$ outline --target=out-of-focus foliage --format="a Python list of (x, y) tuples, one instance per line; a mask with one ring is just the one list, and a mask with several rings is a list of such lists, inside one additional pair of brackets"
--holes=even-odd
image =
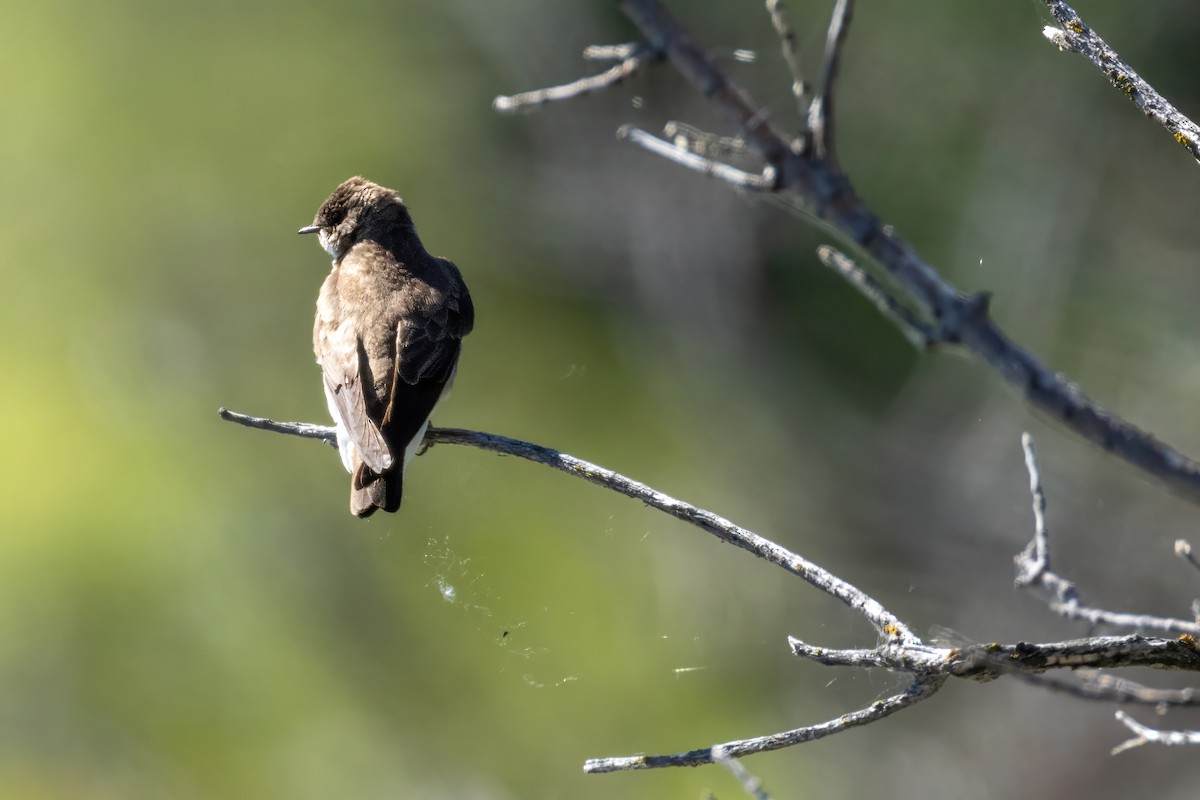
[[(356, 172), (402, 190), (430, 249), (458, 261), (473, 291), (479, 319), (439, 422), (522, 436), (605, 464), (751, 526), (858, 582), (918, 627), (940, 623), (988, 640), (1078, 633), (1027, 597), (1010, 595), (1010, 559), (1030, 529), (1018, 437), (1030, 425), (1038, 433), (1061, 567), (1100, 603), (1180, 615), (1196, 589), (1169, 557), (1170, 541), (1196, 526), (1197, 511), (1037, 420), (981, 366), (950, 358), (920, 360), (852, 291), (821, 271), (811, 252), (822, 236), (777, 207), (746, 199), (614, 141), (618, 123), (720, 122), (665, 68), (610, 93), (514, 119), (491, 114), (491, 96), (575, 77), (583, 45), (633, 36), (606, 2), (82, 3), (4, 3), (0, 127), (4, 459), (0, 461), (0, 795), (6, 798), (655, 797), (737, 796), (739, 789), (718, 769), (584, 777), (585, 757), (680, 749), (817, 722), (896, 689), (888, 674), (823, 671), (786, 655), (786, 634), (833, 645), (871, 644), (862, 622), (765, 565), (621, 498), (513, 459), (439, 446), (411, 467), (403, 512), (363, 523), (347, 514), (347, 477), (327, 447), (220, 424), (218, 405), (287, 419), (326, 418), (309, 344), (312, 304), (328, 263), (312, 241), (293, 235), (334, 185)], [(1040, 3), (943, 3), (861, 5), (846, 57), (839, 107), (842, 157), (873, 206), (962, 288), (995, 290), (994, 311), (1016, 336), (1128, 417), (1200, 453), (1197, 226), (1200, 178), (1186, 157), (1081, 61), (1042, 42)], [(873, 728), (749, 762), (778, 796), (1027, 797), (1029, 777), (1049, 795), (1119, 797), (1151, 767), (1184, 798), (1187, 755), (1147, 748), (1110, 760), (1106, 750), (1124, 736), (1107, 709), (1004, 684), (955, 692)], [(1200, 16), (1189, 4), (1096, 2), (1079, 10), (1184, 111), (1200, 112), (1195, 43)], [(757, 63), (727, 65), (788, 126), (786, 80), (760, 3), (677, 3), (705, 43), (757, 49)], [(790, 9), (814, 64), (831, 3), (796, 2)]]

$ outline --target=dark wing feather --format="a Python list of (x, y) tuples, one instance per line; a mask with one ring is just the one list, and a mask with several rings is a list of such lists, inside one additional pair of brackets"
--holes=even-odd
[(356, 448), (359, 459), (378, 473), (388, 469), (393, 462), (393, 456), (382, 432), (368, 414), (363, 390), (362, 365), (366, 360), (361, 341), (357, 336), (350, 321), (345, 321), (333, 330), (327, 327), (318, 336), (318, 347), (327, 396), (330, 400), (331, 411), (335, 411), (339, 422)]
[(461, 349), (461, 340), (473, 327), (473, 306), (456, 268), (446, 260), (440, 260), (447, 268), (452, 287), (437, 302), (421, 305), (405, 319), (398, 332), (396, 365), (390, 400), (381, 426), (386, 440), (393, 442), (398, 452), (408, 445), (430, 415), (453, 377)]

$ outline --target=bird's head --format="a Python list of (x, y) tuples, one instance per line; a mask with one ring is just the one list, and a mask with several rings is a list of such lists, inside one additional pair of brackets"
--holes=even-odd
[(345, 181), (337, 187), (318, 209), (312, 224), (299, 229), (298, 234), (317, 233), (321, 246), (337, 261), (355, 244), (361, 240), (377, 239), (400, 228), (412, 229), (413, 223), (407, 208), (397, 192), (357, 176)]

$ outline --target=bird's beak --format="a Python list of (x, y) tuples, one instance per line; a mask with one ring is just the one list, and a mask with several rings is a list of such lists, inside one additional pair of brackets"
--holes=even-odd
[(301, 228), (296, 232), (299, 234), (309, 234), (318, 232), (320, 229), (318, 225), (309, 225)]

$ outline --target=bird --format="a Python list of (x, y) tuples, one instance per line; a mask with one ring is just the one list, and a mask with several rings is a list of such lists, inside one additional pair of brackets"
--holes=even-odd
[(317, 297), (313, 344), (343, 464), (351, 476), (350, 512), (363, 519), (377, 511), (396, 512), (401, 505), (405, 469), (421, 445), (433, 411), (454, 382), (463, 339), (474, 326), (474, 305), (459, 270), (451, 260), (431, 255), (421, 243), (408, 207), (397, 192), (356, 175), (340, 184), (319, 207), (311, 224), (298, 229), (300, 234), (316, 234), (321, 245), (332, 256), (332, 268)]

